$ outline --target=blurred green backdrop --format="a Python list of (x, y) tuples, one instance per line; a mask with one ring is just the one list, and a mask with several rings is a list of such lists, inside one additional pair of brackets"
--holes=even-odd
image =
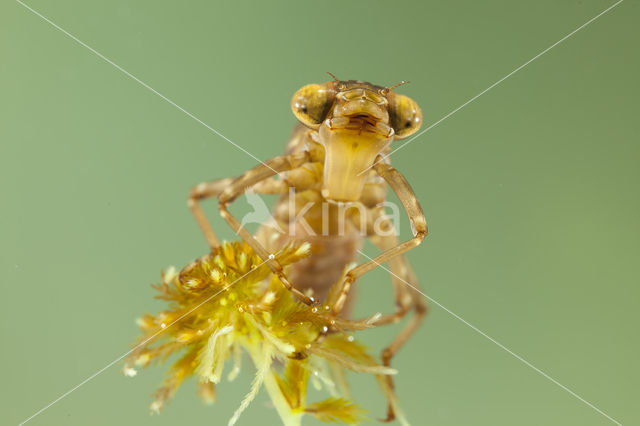
[[(394, 155), (393, 161), (412, 184), (424, 206), (432, 235), (409, 256), (428, 295), (623, 424), (640, 423), (638, 399), (638, 280), (640, 192), (638, 2), (626, 1)], [(148, 284), (158, 281), (161, 268), (183, 265), (206, 251), (206, 244), (187, 209), (186, 193), (196, 182), (239, 174), (257, 162), (13, 0), (0, 4), (0, 162), (1, 208), (0, 269), (2, 273), (0, 423), (15, 425), (125, 352), (137, 333), (133, 318), (161, 308)], [(304, 83), (327, 81), (326, 70), (344, 79), (362, 79), (387, 86), (407, 78), (412, 83), (398, 90), (420, 102), (428, 126), (594, 16), (614, 2), (597, 0), (568, 1), (256, 2), (55, 1), (30, 0), (30, 6), (261, 159), (280, 154), (295, 121), (288, 107), (291, 94)], [(432, 302), (428, 321), (396, 358), (398, 392), (408, 417), (415, 425), (602, 425), (615, 424)], [(161, 416), (149, 417), (147, 406), (165, 368), (146, 369), (133, 380), (121, 376), (118, 363), (32, 420), (29, 425), (224, 425), (247, 390), (253, 373), (247, 367), (239, 381), (219, 386), (219, 403), (209, 408), (198, 401), (193, 383), (185, 384)], [(359, 283), (359, 314), (391, 310), (389, 277), (377, 270)], [(375, 418), (384, 415), (383, 399), (369, 377), (352, 376), (356, 398)], [(278, 424), (276, 415), (263, 393), (241, 419), (240, 424)], [(376, 351), (392, 338), (395, 328), (372, 330), (362, 336)], [(223, 238), (234, 237), (209, 203), (206, 208)]]

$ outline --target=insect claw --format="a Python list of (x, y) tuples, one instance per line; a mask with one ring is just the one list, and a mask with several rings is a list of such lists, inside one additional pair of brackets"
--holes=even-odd
[(308, 298), (311, 303), (309, 305), (315, 308), (316, 308), (321, 304), (320, 300), (317, 299), (312, 296), (309, 296)]
[(290, 355), (289, 356), (290, 359), (301, 360), (306, 359), (309, 355), (305, 352), (295, 351), (297, 352), (294, 352)]
[(386, 418), (382, 419), (383, 418), (378, 418), (379, 421), (384, 423), (388, 423), (391, 422), (396, 419), (395, 413), (390, 403), (388, 406), (387, 414)]

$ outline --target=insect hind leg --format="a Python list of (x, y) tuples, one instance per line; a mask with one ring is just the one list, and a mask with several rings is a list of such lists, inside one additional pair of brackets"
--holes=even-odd
[[(404, 281), (401, 285), (405, 286), (406, 293), (398, 290), (396, 292), (396, 312), (392, 314), (383, 315), (370, 325), (376, 326), (399, 322), (403, 318), (413, 310), (414, 314), (389, 345), (384, 348), (381, 353), (381, 358), (384, 366), (390, 367), (392, 359), (395, 355), (406, 343), (419, 327), (428, 311), (427, 305), (422, 295), (417, 291), (418, 285), (413, 274), (403, 255), (399, 260), (404, 261), (406, 267), (398, 270), (392, 263), (390, 270), (392, 277)], [(385, 382), (388, 404), (387, 417), (382, 421), (389, 422), (395, 419), (395, 384), (392, 376), (386, 375), (383, 379)], [(409, 297), (399, 296), (405, 294)], [(405, 272), (401, 276), (399, 273)]]
[[(382, 350), (381, 356), (384, 366), (390, 366), (393, 357), (409, 339), (417, 329), (427, 313), (427, 305), (422, 293), (417, 279), (404, 254), (389, 259), (389, 270), (393, 286), (396, 312), (380, 316), (372, 325), (376, 326), (400, 322), (409, 312), (414, 311), (414, 315), (389, 345)], [(394, 382), (392, 376), (387, 375), (383, 378), (386, 388), (388, 403), (387, 417), (383, 420), (389, 422), (395, 419), (395, 401)], [(384, 250), (396, 246), (398, 242), (394, 231), (384, 236), (371, 235), (370, 239), (379, 249)], [(385, 217), (386, 226), (389, 230), (394, 225)]]
[[(420, 299), (416, 298), (416, 302), (413, 307), (414, 311), (414, 315), (410, 320), (395, 338), (387, 347), (383, 349), (381, 357), (384, 366), (390, 366), (393, 357), (418, 328), (427, 312), (427, 305)], [(384, 377), (388, 388), (387, 392), (389, 392), (388, 401), (387, 417), (382, 421), (389, 422), (396, 418), (394, 405), (395, 393), (395, 385), (392, 377), (388, 375)]]

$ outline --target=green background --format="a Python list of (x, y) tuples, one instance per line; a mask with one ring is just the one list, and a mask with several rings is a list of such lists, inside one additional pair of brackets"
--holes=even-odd
[[(638, 2), (628, 0), (393, 155), (393, 164), (407, 176), (423, 205), (432, 234), (410, 256), (427, 294), (434, 298), (427, 321), (396, 359), (398, 393), (407, 415), (414, 425), (606, 425), (612, 422), (440, 307), (450, 310), (623, 424), (640, 423), (638, 341), (640, 197)], [(1, 190), (0, 263), (2, 294), (0, 314), (0, 424), (17, 424), (125, 352), (137, 334), (134, 317), (162, 308), (148, 284), (158, 282), (161, 268), (183, 265), (206, 252), (206, 244), (186, 207), (186, 191), (200, 181), (240, 174), (257, 162), (15, 1), (0, 4), (0, 186)], [(327, 81), (326, 70), (344, 79), (361, 79), (384, 85), (410, 80), (400, 91), (421, 104), (426, 125), (434, 122), (614, 3), (599, 1), (256, 2), (58, 1), (30, 0), (29, 5), (262, 160), (281, 154), (294, 120), (288, 106), (292, 93), (305, 83)], [(149, 417), (147, 406), (166, 368), (150, 368), (131, 380), (121, 376), (119, 362), (31, 421), (29, 425), (224, 425), (248, 388), (252, 373), (247, 363), (238, 381), (220, 385), (218, 404), (204, 407), (197, 398), (193, 382), (184, 385), (162, 415)], [(392, 310), (388, 277), (377, 270), (360, 281), (357, 311), (361, 314)], [(375, 418), (384, 415), (383, 399), (370, 377), (352, 376), (356, 398)], [(263, 392), (238, 424), (278, 424)], [(369, 330), (361, 338), (377, 350), (392, 338), (395, 328)], [(234, 238), (209, 202), (206, 208), (223, 238)]]

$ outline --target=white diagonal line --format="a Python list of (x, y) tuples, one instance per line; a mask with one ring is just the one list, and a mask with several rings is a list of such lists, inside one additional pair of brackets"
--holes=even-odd
[(90, 381), (121, 360), (165, 331), (173, 325), (181, 320), (220, 294), (228, 289), (236, 283), (266, 263), (266, 261), (264, 261), (217, 292), (210, 296), (202, 302), (154, 334), (115, 359), (76, 385), (24, 420), (18, 426), (22, 426), (55, 404), (60, 401), (85, 384)]
[(517, 359), (573, 396), (581, 401), (617, 425), (622, 426), (622, 424), (588, 401), (531, 363), (502, 344), (498, 341), (467, 321), (451, 310), (440, 303), (432, 297), (427, 295), (423, 292), (399, 276), (364, 253), (360, 250), (358, 250), (359, 253), (400, 280), (433, 303), (475, 331), (480, 334)]
[(266, 166), (277, 174), (279, 174), (277, 171), (251, 153), (193, 114), (147, 84), (134, 75), (78, 38), (20, 0), (15, 1), (24, 7), (82, 46), (86, 48), (99, 57), (141, 85), (167, 102), (194, 120), (231, 144), (260, 163)]
[[(447, 114), (418, 133), (385, 156), (383, 157), (388, 157), (401, 149), (413, 141), (462, 109), (516, 73), (557, 46), (611, 10), (624, 1), (625, 0), (620, 0), (604, 10), (571, 32), (536, 55), (506, 75)], [(376, 165), (376, 164), (382, 160), (379, 160), (358, 174), (361, 175)]]

